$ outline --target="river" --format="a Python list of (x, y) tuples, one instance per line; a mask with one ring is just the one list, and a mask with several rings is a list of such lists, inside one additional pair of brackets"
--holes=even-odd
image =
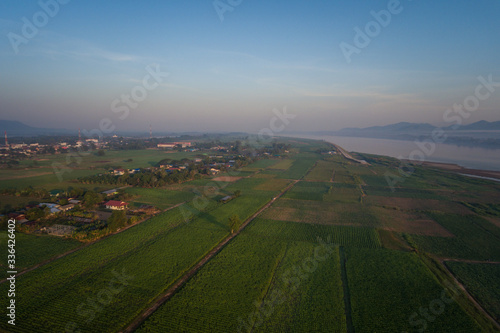
[[(357, 152), (389, 156), (398, 158), (402, 156), (405, 160), (411, 154), (420, 151), (421, 156), (424, 156), (425, 161), (457, 164), (463, 167), (475, 169), (500, 171), (500, 149), (490, 149), (459, 146), (442, 143), (435, 146), (435, 150), (429, 154), (430, 150), (425, 151), (417, 146), (416, 142), (398, 140), (334, 136), (326, 136), (300, 135), (295, 136), (297, 137), (322, 140), (336, 144), (351, 152)], [(426, 149), (433, 148), (428, 146)]]

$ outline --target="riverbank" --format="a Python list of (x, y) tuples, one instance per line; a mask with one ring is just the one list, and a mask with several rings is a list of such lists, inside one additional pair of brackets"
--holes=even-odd
[(496, 180), (500, 181), (500, 171), (487, 170), (471, 169), (460, 166), (456, 164), (447, 163), (431, 162), (425, 162), (421, 165), (443, 169), (461, 174), (466, 175), (477, 177), (481, 177), (483, 178)]

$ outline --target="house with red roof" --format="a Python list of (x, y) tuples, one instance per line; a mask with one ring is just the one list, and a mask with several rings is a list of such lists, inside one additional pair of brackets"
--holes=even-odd
[(121, 201), (111, 200), (107, 202), (106, 201), (105, 205), (107, 209), (116, 210), (124, 210), (128, 208), (128, 203)]

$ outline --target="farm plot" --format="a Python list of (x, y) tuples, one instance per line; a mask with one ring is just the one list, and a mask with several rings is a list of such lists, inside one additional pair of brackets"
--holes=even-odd
[[(241, 169), (243, 171), (258, 171), (262, 169), (271, 168), (277, 164), (288, 160), (268, 159), (261, 159)], [(278, 168), (276, 169), (282, 169), (280, 168), (282, 167)], [(286, 169), (288, 168), (283, 168)]]
[(170, 207), (174, 205), (182, 202), (191, 200), (195, 194), (191, 192), (187, 191), (172, 190), (166, 189), (155, 189), (143, 188), (131, 187), (125, 189), (125, 192), (138, 197), (133, 199), (133, 202), (136, 206), (144, 204), (152, 205), (160, 209), (164, 209)]
[(297, 184), (283, 196), (286, 198), (304, 200), (313, 200), (322, 201), (324, 194), (328, 193), (330, 186), (328, 183), (318, 182), (310, 182), (302, 181)]
[(378, 187), (388, 187), (389, 185), (386, 179), (383, 175), (366, 174), (362, 174), (361, 177), (365, 183), (369, 186)]
[(405, 188), (395, 188), (394, 191), (389, 187), (382, 187), (366, 186), (365, 189), (366, 193), (370, 196), (383, 196), (393, 198), (399, 198), (422, 199), (428, 199), (443, 200), (443, 197), (438, 194), (434, 191), (425, 189)]
[(428, 214), (431, 217), (454, 235), (456, 237), (441, 237), (419, 236), (415, 235), (411, 236), (419, 248), (444, 258), (457, 258), (477, 260), (492, 260), (496, 261), (500, 260), (500, 245), (499, 238), (490, 232), (489, 229), (498, 228), (488, 221), (478, 216), (472, 215), (436, 214)]
[(333, 173), (335, 169), (335, 163), (321, 160), (319, 160), (314, 168), (307, 174), (305, 178), (306, 180), (315, 181), (323, 181), (327, 182), (332, 180), (333, 176)]
[[(23, 176), (19, 178), (13, 178), (5, 179), (0, 182), (0, 189), (11, 188), (22, 189), (29, 186), (38, 187), (42, 187), (47, 189), (62, 188), (66, 189), (69, 186), (75, 186), (75, 184), (69, 182), (69, 181), (77, 178), (96, 174), (96, 170), (66, 169), (69, 170), (61, 175), (63, 181), (62, 183), (52, 168), (46, 168), (38, 174), (27, 174), (23, 173)], [(0, 171), (0, 175), (4, 172)]]
[(370, 207), (371, 212), (375, 215), (380, 223), (380, 227), (386, 230), (418, 235), (448, 237), (455, 237), (449, 231), (425, 214), (420, 212), (404, 211), (379, 207)]
[(0, 209), (4, 209), (7, 205), (7, 208), (23, 208), (31, 202), (39, 203), (42, 199), (34, 197), (22, 197), (7, 195), (1, 195), (0, 198)]
[(349, 203), (353, 203), (360, 202), (362, 195), (361, 191), (357, 188), (351, 188), (336, 186), (334, 186), (338, 184), (334, 184), (327, 193), (323, 195), (323, 200), (328, 202)]
[(446, 264), (457, 278), (466, 288), (469, 292), (494, 319), (498, 322), (500, 322), (500, 279), (500, 265), (496, 264), (462, 263), (464, 262), (446, 262)]
[[(476, 324), (450, 297), (437, 282), (415, 253), (396, 251), (381, 249), (370, 250), (348, 247), (346, 261), (347, 273), (350, 289), (352, 317), (355, 332), (415, 332), (426, 329), (431, 332), (482, 332)], [(434, 321), (426, 320), (422, 313), (419, 314), (419, 309), (427, 309), (433, 315)]]
[[(338, 215), (335, 211), (331, 210), (313, 210), (309, 209), (307, 210), (294, 208), (274, 206), (265, 211), (262, 215), (263, 218), (280, 221), (286, 221), (307, 223), (328, 225), (331, 224), (341, 224), (336, 222), (340, 219), (338, 219)], [(359, 226), (361, 224), (355, 224)]]
[(283, 189), (289, 184), (290, 184), (290, 181), (285, 179), (279, 179), (275, 178), (277, 179), (268, 179), (263, 183), (254, 187), (255, 190), (270, 191), (279, 191)]
[(324, 240), (328, 239), (329, 243), (337, 245), (370, 248), (377, 248), (381, 246), (376, 229), (369, 228), (345, 226), (325, 225), (301, 223), (278, 221), (258, 218), (252, 224), (247, 227), (246, 231), (252, 234), (253, 237), (270, 238), (277, 240), (289, 241), (316, 242), (318, 237)]
[[(15, 245), (16, 251), (16, 265), (17, 271), (21, 271), (58, 255), (76, 248), (83, 244), (73, 239), (68, 239), (52, 236), (39, 236), (30, 234), (16, 233)], [(6, 267), (7, 254), (7, 237), (2, 237), (0, 240), (0, 247), (3, 253), (2, 264), (1, 266)], [(0, 278), (4, 278), (3, 273)]]
[(380, 227), (380, 222), (375, 214), (374, 215), (369, 207), (359, 203), (343, 203), (319, 201), (290, 199), (282, 197), (277, 201), (263, 214), (266, 218), (278, 220), (286, 220), (286, 217), (290, 217), (289, 221), (319, 224), (358, 226), (371, 227)]
[(356, 184), (356, 182), (352, 175), (345, 169), (335, 170), (334, 181), (335, 183), (354, 184)]
[(461, 204), (452, 201), (428, 199), (416, 199), (396, 197), (391, 198), (382, 196), (370, 195), (364, 199), (367, 204), (396, 209), (405, 210), (430, 211), (437, 211), (445, 213), (472, 214), (471, 210)]
[(294, 160), (292, 159), (283, 159), (276, 163), (269, 165), (267, 168), (271, 170), (287, 170), (294, 164)]
[[(17, 297), (23, 300), (23, 306), (18, 309), (15, 328), (7, 327), (11, 332), (45, 332), (64, 331), (69, 326), (86, 331), (111, 331), (121, 328), (143, 309), (147, 304), (170, 285), (224, 237), (228, 234), (228, 230), (201, 217), (193, 219), (190, 223), (185, 224), (181, 208), (176, 208), (121, 233), (110, 237), (20, 277), (17, 281)], [(7, 329), (5, 320), (0, 325), (0, 329)], [(110, 294), (109, 287), (120, 292)], [(97, 304), (99, 311), (92, 309), (92, 304)], [(117, 276), (122, 277), (121, 282), (117, 281)]]
[(304, 154), (303, 153), (304, 157), (294, 160), (293, 164), (284, 172), (279, 172), (278, 175), (279, 178), (292, 179), (300, 179), (305, 176), (309, 169), (313, 167), (314, 164), (317, 160), (319, 158), (311, 154)]
[(258, 311), (263, 314), (262, 323), (255, 322), (253, 331), (258, 332), (346, 332), (346, 319), (343, 298), (343, 291), (340, 270), (340, 262), (338, 247), (326, 247), (300, 242), (302, 243), (289, 243), (284, 257), (277, 268), (265, 297), (260, 304)]
[(252, 233), (245, 230), (212, 260), (170, 300), (146, 320), (138, 332), (163, 332), (170, 331), (209, 332), (225, 332), (248, 331), (264, 332), (296, 329), (321, 332), (344, 331), (345, 323), (343, 312), (342, 292), (339, 271), (338, 254), (335, 247), (320, 251), (316, 255), (322, 258), (315, 260), (315, 249), (319, 244), (306, 242), (293, 243), (277, 241), (273, 237), (265, 238), (256, 238)]

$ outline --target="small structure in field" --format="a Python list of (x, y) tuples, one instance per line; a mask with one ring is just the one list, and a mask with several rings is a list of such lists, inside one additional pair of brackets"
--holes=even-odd
[(128, 208), (128, 203), (121, 201), (111, 200), (107, 202), (106, 201), (105, 205), (107, 209), (116, 210), (124, 210)]

